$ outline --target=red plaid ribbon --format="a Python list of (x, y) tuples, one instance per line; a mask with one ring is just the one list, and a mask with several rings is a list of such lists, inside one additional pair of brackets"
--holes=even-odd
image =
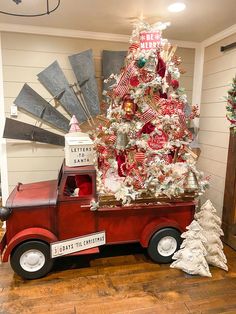
[(122, 97), (126, 94), (128, 93), (129, 89), (129, 81), (131, 76), (132, 76), (136, 69), (134, 65), (134, 61), (130, 63), (125, 71), (122, 75), (119, 81), (117, 86), (114, 90), (115, 95), (118, 96)]
[(147, 109), (141, 116), (141, 120), (146, 123), (150, 122), (152, 120), (156, 117), (157, 117), (157, 112), (151, 108)]

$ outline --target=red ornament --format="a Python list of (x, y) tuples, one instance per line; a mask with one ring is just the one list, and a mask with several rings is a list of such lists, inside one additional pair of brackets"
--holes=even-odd
[(130, 78), (130, 85), (133, 87), (137, 87), (139, 84), (140, 83), (138, 77), (136, 76), (134, 76)]
[(165, 143), (167, 142), (168, 138), (166, 134), (161, 130), (158, 130), (162, 133), (160, 134), (161, 135), (157, 134), (149, 138), (148, 143), (149, 147), (155, 150), (157, 150), (162, 149)]
[(179, 82), (177, 80), (173, 79), (172, 81), (171, 79), (171, 86), (172, 86), (174, 90), (178, 88), (179, 86)]

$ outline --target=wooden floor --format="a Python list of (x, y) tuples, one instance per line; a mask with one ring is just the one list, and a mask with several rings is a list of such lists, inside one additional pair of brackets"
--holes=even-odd
[(17, 313), (64, 313), (84, 313), (88, 314), (107, 313), (132, 313), (137, 314), (158, 313), (162, 314), (169, 313), (236, 313), (236, 252), (225, 246), (225, 252), (228, 259), (229, 273), (211, 266), (212, 278), (204, 278), (196, 276), (190, 276), (178, 270), (170, 269), (168, 265), (162, 265), (154, 264), (146, 255), (145, 251), (137, 245), (126, 246), (106, 247), (100, 255), (62, 258), (56, 261), (53, 271), (47, 277), (32, 281), (24, 281), (13, 273), (8, 263), (0, 265), (0, 314)]

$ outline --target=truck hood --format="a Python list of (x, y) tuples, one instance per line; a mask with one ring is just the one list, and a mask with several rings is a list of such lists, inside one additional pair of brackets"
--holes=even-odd
[(55, 205), (57, 202), (57, 180), (52, 180), (50, 181), (44, 181), (35, 183), (25, 184), (18, 184), (15, 188), (11, 193), (6, 203), (6, 207), (13, 208), (23, 207), (46, 206)]

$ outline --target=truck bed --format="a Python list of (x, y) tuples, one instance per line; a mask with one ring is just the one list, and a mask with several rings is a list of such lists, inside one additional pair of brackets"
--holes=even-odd
[[(169, 198), (168, 196), (164, 195), (162, 195), (157, 198), (154, 197), (146, 194), (147, 193), (143, 193), (142, 197), (140, 197), (136, 199), (131, 201), (131, 204), (136, 204), (163, 203), (173, 203), (182, 202), (193, 201), (197, 195), (195, 193), (191, 193), (185, 192), (184, 194), (174, 197)], [(121, 206), (122, 202), (116, 200), (114, 195), (112, 194), (107, 194), (105, 195), (99, 195), (98, 198), (98, 202), (100, 207), (107, 206)]]

